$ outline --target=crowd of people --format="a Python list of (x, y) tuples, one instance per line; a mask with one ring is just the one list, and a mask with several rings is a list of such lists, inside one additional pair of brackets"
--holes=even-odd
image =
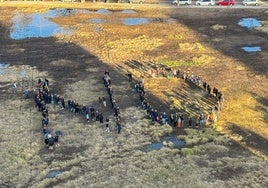
[[(181, 72), (180, 70), (170, 70), (166, 71), (164, 68), (158, 69), (153, 72), (158, 76), (160, 75), (168, 78), (173, 77), (180, 78), (187, 82), (190, 82), (205, 90), (209, 96), (215, 97), (217, 102), (214, 107), (211, 108), (206, 114), (202, 113), (197, 117), (192, 116), (185, 118), (183, 113), (172, 113), (168, 114), (165, 112), (159, 112), (159, 110), (152, 106), (149, 101), (146, 97), (144, 87), (144, 78), (142, 75), (134, 86), (134, 91), (139, 94), (139, 97), (142, 108), (145, 110), (150, 119), (152, 124), (156, 122), (162, 125), (168, 124), (174, 127), (181, 128), (185, 126), (198, 128), (203, 127), (210, 122), (212, 124), (217, 121), (220, 111), (223, 107), (224, 98), (222, 93), (215, 86), (212, 90), (210, 85), (206, 82), (201, 80), (201, 76), (197, 75), (193, 73), (190, 75), (185, 72)], [(132, 81), (132, 76), (130, 72), (128, 75), (130, 81)], [(188, 122), (185, 123), (186, 118)], [(168, 73), (169, 77), (166, 77)], [(154, 76), (156, 75), (151, 75)]]
[[(114, 112), (115, 122), (116, 127), (115, 128), (118, 133), (120, 133), (122, 128), (121, 123), (120, 109), (117, 103), (117, 102), (114, 97), (113, 88), (112, 88), (110, 75), (108, 71), (105, 71), (103, 78), (103, 83), (107, 91), (108, 97), (109, 95), (109, 100), (111, 104), (111, 106)], [(109, 118), (106, 118), (105, 122), (106, 130), (107, 131), (109, 132), (110, 131), (109, 124)], [(103, 103), (104, 100), (99, 99), (99, 103)], [(106, 102), (105, 103), (106, 105)]]
[[(139, 94), (139, 97), (141, 105), (148, 115), (152, 124), (157, 122), (162, 125), (168, 124), (171, 126), (181, 128), (185, 126), (198, 128), (205, 126), (208, 122), (213, 123), (218, 119), (220, 111), (223, 107), (224, 98), (222, 93), (216, 88), (211, 89), (211, 87), (206, 81), (202, 82), (201, 77), (193, 73), (189, 76), (184, 72), (172, 70), (172, 76), (173, 76), (195, 84), (204, 90), (210, 95), (216, 98), (217, 104), (206, 114), (202, 113), (197, 117), (193, 118), (191, 117), (185, 118), (183, 113), (172, 113), (160, 112), (154, 107), (150, 103), (146, 96), (144, 85), (145, 78), (141, 76), (134, 85), (134, 91)], [(34, 97), (36, 106), (42, 115), (42, 119), (41, 123), (43, 136), (45, 145), (52, 150), (54, 145), (59, 146), (59, 138), (61, 135), (61, 131), (56, 131), (53, 135), (49, 128), (49, 121), (47, 104), (58, 105), (61, 110), (66, 109), (73, 113), (82, 115), (88, 123), (93, 122), (98, 122), (105, 125), (105, 131), (110, 132), (110, 116), (104, 117), (103, 113), (92, 105), (88, 106), (84, 104), (80, 105), (74, 100), (68, 100), (66, 104), (64, 97), (50, 92), (49, 87), (49, 80), (45, 79), (44, 80), (38, 79), (37, 84), (38, 88), (34, 92)], [(108, 71), (105, 71), (102, 79), (112, 108), (115, 121), (115, 131), (120, 134), (122, 127), (121, 122), (120, 109), (115, 98), (110, 75)], [(103, 96), (98, 99), (100, 109), (104, 109), (107, 108), (107, 101), (105, 96)], [(132, 73), (127, 73), (130, 82), (133, 82)], [(24, 94), (27, 99), (30, 95), (30, 91), (26, 90)], [(165, 71), (161, 69), (161, 73), (165, 73)], [(184, 123), (187, 118), (188, 123)]]
[[(58, 105), (61, 110), (66, 109), (73, 113), (82, 115), (88, 123), (93, 122), (98, 122), (105, 125), (105, 131), (111, 132), (109, 114), (105, 119), (102, 112), (101, 112), (92, 105), (89, 106), (84, 104), (80, 105), (79, 103), (74, 100), (68, 100), (66, 104), (64, 97), (60, 96), (61, 95), (53, 94), (49, 89), (49, 80), (47, 79), (42, 80), (38, 78), (37, 85), (37, 89), (35, 89), (33, 94), (34, 96), (36, 106), (38, 110), (42, 115), (42, 131), (44, 139), (44, 142), (49, 149), (53, 149), (53, 145), (59, 146), (59, 138), (61, 135), (61, 131), (56, 131), (53, 135), (49, 128), (48, 108), (47, 105), (50, 104), (54, 105)], [(113, 90), (111, 83), (111, 79), (108, 71), (105, 71), (103, 78), (103, 83), (107, 92), (111, 106), (113, 110), (113, 115), (115, 119), (115, 130), (119, 135), (121, 132), (122, 126), (120, 113), (120, 109), (114, 97)], [(104, 110), (107, 106), (107, 102), (105, 96), (103, 96), (98, 98), (99, 104), (99, 108)], [(28, 88), (24, 93), (24, 98), (30, 98), (30, 91)]]
[[(41, 79), (38, 79), (38, 87), (34, 92), (34, 97), (36, 105), (36, 106), (38, 109), (38, 111), (42, 113), (42, 118), (41, 125), (43, 136), (44, 142), (46, 146), (50, 149), (54, 149), (53, 148), (54, 145), (58, 146), (59, 144), (59, 138), (61, 134), (61, 131), (56, 131), (53, 135), (52, 132), (49, 128), (49, 121), (48, 114), (49, 116), (47, 105), (49, 103), (54, 103), (56, 98), (57, 101), (61, 101), (61, 99), (59, 96), (55, 97), (49, 91), (49, 82), (46, 78), (43, 82)], [(25, 94), (28, 99), (29, 95), (29, 90), (26, 90), (25, 93)]]

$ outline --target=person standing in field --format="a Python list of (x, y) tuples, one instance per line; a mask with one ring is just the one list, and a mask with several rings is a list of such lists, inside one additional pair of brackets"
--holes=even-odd
[(101, 124), (105, 122), (104, 121), (103, 114), (101, 112), (99, 116), (99, 121)]
[(103, 102), (101, 97), (99, 97), (99, 107), (102, 107)]
[(15, 82), (13, 84), (13, 91), (15, 94), (17, 87), (17, 86)]
[(107, 116), (105, 123), (105, 127), (106, 127), (105, 131), (108, 132), (110, 132), (109, 125), (109, 118)]
[(117, 131), (119, 135), (121, 132), (122, 126), (121, 128), (121, 123), (119, 121), (117, 125)]
[(181, 117), (180, 113), (178, 116), (177, 127), (180, 128), (182, 127), (182, 122), (180, 117)]
[(104, 96), (102, 98), (103, 107), (105, 108), (107, 104), (106, 105), (106, 100)]

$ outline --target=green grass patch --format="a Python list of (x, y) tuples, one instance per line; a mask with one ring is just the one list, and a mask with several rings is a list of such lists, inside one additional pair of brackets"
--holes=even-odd
[(195, 145), (199, 144), (203, 144), (207, 143), (212, 142), (216, 144), (226, 144), (230, 141), (229, 140), (226, 136), (223, 135), (211, 128), (205, 128), (201, 130), (193, 129), (185, 129), (186, 135), (181, 135), (180, 134), (179, 139), (184, 140), (187, 146)]
[[(203, 63), (204, 62), (192, 61), (185, 61), (179, 60), (181, 61), (164, 60), (160, 60), (159, 63), (159, 64), (172, 68), (172, 67), (187, 66), (202, 65)], [(197, 58), (196, 60), (198, 60)]]
[(201, 152), (201, 149), (198, 147), (196, 146), (192, 148), (182, 148), (181, 150), (181, 154), (186, 157), (188, 156), (195, 155)]

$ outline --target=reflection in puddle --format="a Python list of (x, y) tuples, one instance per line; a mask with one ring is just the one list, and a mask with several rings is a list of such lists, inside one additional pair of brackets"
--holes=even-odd
[(113, 13), (109, 10), (105, 9), (100, 9), (96, 11), (96, 13), (101, 14), (108, 14)]
[(58, 175), (62, 173), (61, 171), (57, 170), (53, 170), (51, 171), (47, 174), (47, 178), (54, 178)]
[(185, 146), (185, 142), (179, 139), (175, 136), (167, 136), (163, 138), (165, 139), (163, 140), (171, 142), (173, 145), (173, 147), (177, 148), (181, 148)]
[(59, 16), (66, 15), (69, 13), (66, 13), (67, 9), (56, 9), (54, 10), (50, 10), (47, 12), (43, 14), (39, 13), (28, 14), (20, 13), (16, 13), (12, 20), (13, 22), (13, 26), (10, 35), (11, 38), (16, 40), (28, 38), (34, 37), (33, 38), (41, 37), (43, 38), (47, 37), (50, 37), (56, 34), (62, 34), (69, 35), (71, 31), (68, 29), (64, 29), (57, 24), (49, 20), (49, 18), (53, 18)]
[(1, 76), (5, 74), (6, 72), (6, 70), (4, 69), (9, 68), (10, 64), (1, 64), (0, 62), (0, 74)]
[(149, 22), (149, 19), (145, 18), (127, 18), (125, 19), (124, 19), (123, 23), (126, 25), (139, 25), (144, 24)]
[(94, 23), (99, 24), (103, 23), (103, 20), (99, 18), (93, 18), (89, 20), (88, 19), (88, 23)]
[(10, 64), (1, 64), (0, 62), (0, 69), (5, 68), (9, 68)]
[(52, 17), (68, 16), (76, 14), (86, 14), (90, 13), (90, 11), (86, 9), (70, 9), (66, 8), (68, 9), (62, 8), (51, 8), (46, 14), (47, 16)]
[(261, 47), (257, 46), (253, 47), (242, 47), (243, 50), (247, 52), (257, 52), (261, 51)]
[(260, 27), (261, 25), (260, 21), (256, 20), (258, 19), (252, 18), (244, 18), (240, 20), (238, 24), (243, 27), (247, 27), (249, 29), (256, 27)]
[(178, 149), (183, 147), (185, 146), (185, 142), (177, 138), (177, 137), (173, 135), (171, 136), (165, 136), (162, 141), (163, 142), (155, 142), (150, 144), (146, 146), (141, 149), (144, 152), (148, 152), (156, 150), (160, 150), (163, 146), (166, 146), (174, 148), (178, 148)]
[(157, 142), (150, 144), (146, 146), (143, 148), (142, 149), (143, 152), (147, 152), (155, 150), (159, 150), (163, 147), (163, 143), (161, 142)]

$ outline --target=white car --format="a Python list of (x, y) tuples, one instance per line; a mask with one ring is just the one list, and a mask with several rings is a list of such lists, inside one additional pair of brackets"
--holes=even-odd
[(215, 0), (197, 0), (196, 3), (196, 5), (200, 6), (199, 5), (207, 6), (211, 6), (215, 5)]
[(258, 4), (258, 0), (243, 0), (242, 3), (244, 6), (250, 5), (254, 5), (257, 6)]
[(173, 0), (172, 3), (172, 5), (177, 5), (175, 6), (184, 5), (191, 5), (192, 3), (192, 1), (190, 0)]

